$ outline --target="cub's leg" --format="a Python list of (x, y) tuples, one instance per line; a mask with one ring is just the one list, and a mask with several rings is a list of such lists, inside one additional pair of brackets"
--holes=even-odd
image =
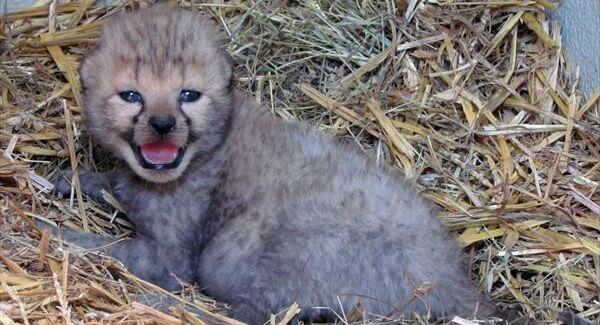
[[(112, 186), (111, 187), (112, 180), (117, 176), (115, 171), (100, 173), (85, 170), (79, 167), (78, 171), (79, 181), (82, 192), (91, 199), (99, 203), (106, 203), (103, 197), (102, 190), (110, 191)], [(54, 192), (60, 196), (67, 197), (71, 194), (73, 174), (71, 169), (66, 169), (61, 171), (53, 180), (54, 186)]]
[(63, 228), (58, 229), (38, 222), (38, 228), (48, 229), (57, 237), (67, 242), (87, 250), (101, 249), (106, 252), (112, 257), (122, 262), (127, 269), (140, 278), (158, 285), (168, 290), (176, 290), (182, 288), (177, 278), (187, 282), (192, 282), (195, 278), (192, 274), (191, 269), (192, 261), (187, 250), (183, 248), (173, 247), (168, 247), (161, 245), (155, 240), (147, 236), (139, 235), (132, 239), (118, 240), (92, 233), (79, 233), (75, 231)]
[[(119, 260), (133, 273), (141, 278), (170, 290), (179, 289), (181, 286), (175, 275), (184, 282), (193, 282), (195, 278), (191, 271), (191, 265), (193, 261), (192, 251), (185, 245), (159, 243), (154, 236), (138, 231), (134, 239), (116, 241), (113, 239), (89, 233), (79, 233), (71, 230), (51, 228), (52, 232), (66, 241), (86, 249), (102, 248), (107, 251), (109, 255)], [(105, 173), (99, 173), (78, 169), (80, 187), (86, 195), (95, 201), (105, 203), (101, 190), (105, 190), (115, 194), (113, 190), (118, 187), (117, 181), (125, 176), (117, 170)], [(70, 195), (72, 174), (71, 170), (65, 170), (55, 180), (55, 192), (63, 196)], [(49, 226), (39, 225), (44, 229)]]
[(192, 272), (193, 258), (191, 252), (184, 247), (171, 246), (167, 246), (147, 236), (138, 234), (136, 238), (119, 242), (109, 248), (109, 254), (119, 260), (133, 273), (142, 278), (167, 290), (176, 290), (181, 289), (181, 284), (180, 280), (187, 283), (191, 283), (195, 282), (196, 278)]

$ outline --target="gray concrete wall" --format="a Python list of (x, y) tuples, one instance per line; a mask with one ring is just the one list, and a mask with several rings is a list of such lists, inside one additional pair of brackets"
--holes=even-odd
[[(6, 3), (6, 11), (9, 11), (8, 12), (17, 10), (29, 7), (35, 3), (35, 0), (7, 0)], [(5, 0), (0, 0), (0, 14), (5, 12)]]
[[(574, 67), (579, 66), (581, 73), (581, 79), (579, 88), (587, 97), (600, 86), (600, 0), (561, 0), (559, 10), (555, 13), (551, 13), (550, 16), (561, 21), (563, 36), (563, 43), (566, 49), (567, 55)], [(0, 0), (0, 13), (4, 11), (4, 3), (7, 1), (6, 10), (11, 11), (31, 6), (35, 0)]]
[(600, 0), (561, 0), (559, 10), (555, 13), (551, 14), (551, 17), (556, 18), (562, 22), (563, 44), (565, 46), (567, 55), (572, 64), (580, 67), (581, 78), (579, 88), (582, 92), (588, 96), (600, 86)]

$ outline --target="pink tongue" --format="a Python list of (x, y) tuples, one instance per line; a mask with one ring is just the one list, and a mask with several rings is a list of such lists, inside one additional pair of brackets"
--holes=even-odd
[(154, 164), (167, 164), (171, 163), (176, 160), (179, 152), (178, 147), (174, 144), (170, 142), (166, 141), (158, 141), (151, 143), (147, 143), (141, 146), (141, 153), (144, 159), (148, 162)]

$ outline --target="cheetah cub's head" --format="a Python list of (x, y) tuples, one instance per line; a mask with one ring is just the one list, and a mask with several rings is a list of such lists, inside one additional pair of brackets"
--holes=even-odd
[(99, 41), (85, 56), (80, 69), (84, 89), (86, 122), (89, 131), (99, 143), (127, 162), (135, 173), (150, 182), (163, 183), (173, 181), (181, 175), (194, 157), (210, 154), (223, 140), (231, 110), (231, 87), (232, 69), (228, 54), (222, 49), (217, 30), (209, 20), (189, 11), (159, 6), (122, 15), (106, 24)]

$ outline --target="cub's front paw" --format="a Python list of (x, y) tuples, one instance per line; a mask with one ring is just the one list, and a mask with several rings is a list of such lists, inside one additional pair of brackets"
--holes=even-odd
[[(77, 172), (78, 172), (79, 181), (82, 192), (87, 196), (93, 200), (100, 203), (106, 203), (103, 197), (102, 190), (107, 186), (101, 174), (85, 170), (80, 168)], [(73, 174), (70, 169), (66, 169), (59, 172), (57, 176), (53, 180), (55, 193), (61, 196), (66, 197), (70, 196), (73, 188), (72, 182), (73, 180)]]
[(63, 240), (68, 243), (74, 244), (77, 246), (87, 250), (99, 248), (107, 245), (115, 241), (115, 239), (103, 236), (93, 233), (81, 233), (64, 227), (58, 228), (41, 221), (36, 221), (36, 226), (40, 231), (44, 230), (48, 230), (55, 238), (59, 238)]

